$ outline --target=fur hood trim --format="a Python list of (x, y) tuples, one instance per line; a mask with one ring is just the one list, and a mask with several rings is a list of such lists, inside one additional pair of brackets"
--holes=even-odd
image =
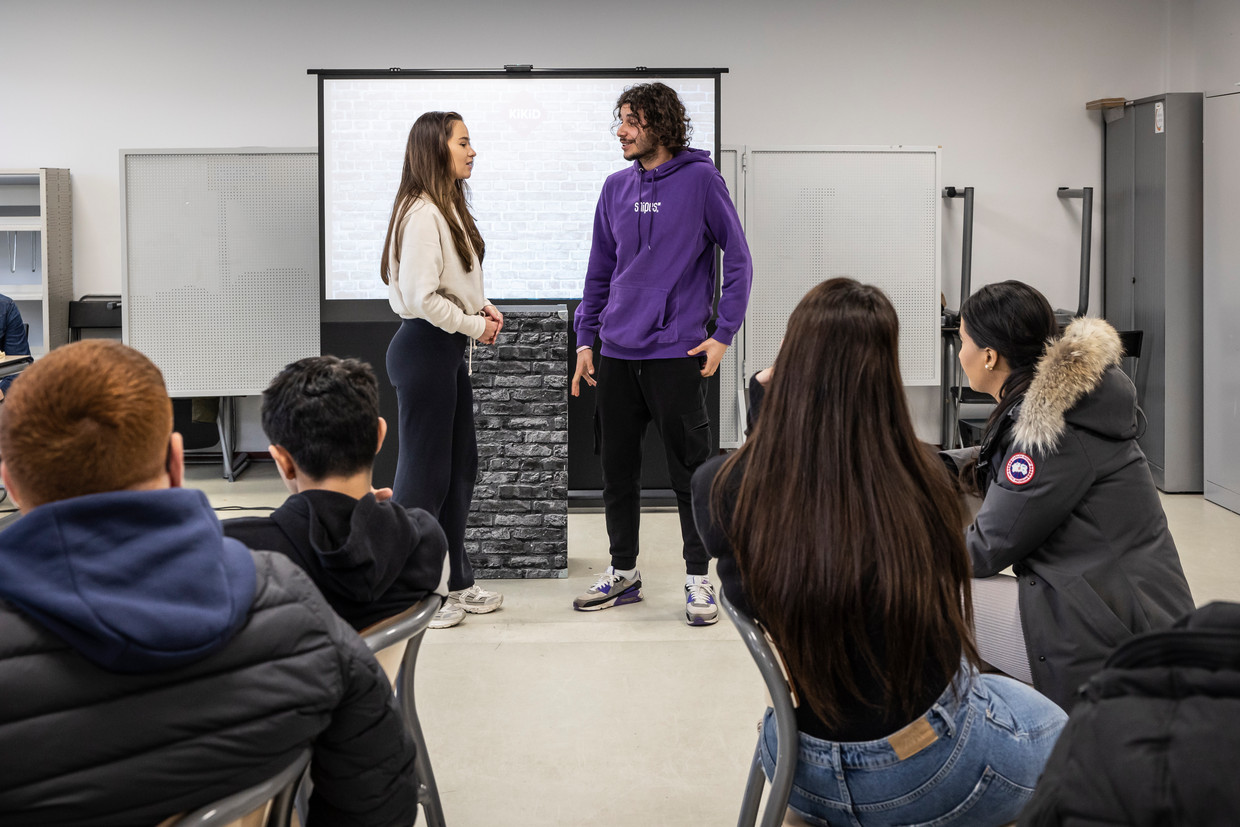
[(1098, 386), (1105, 371), (1111, 366), (1121, 364), (1122, 348), (1118, 334), (1109, 323), (1101, 319), (1082, 317), (1073, 321), (1059, 339), (1049, 342), (1035, 369), (1034, 377), (1021, 405), (1014, 433), (1016, 445), (1026, 450), (1033, 449), (1044, 452), (1054, 449), (1065, 430), (1065, 415), (1086, 395)]

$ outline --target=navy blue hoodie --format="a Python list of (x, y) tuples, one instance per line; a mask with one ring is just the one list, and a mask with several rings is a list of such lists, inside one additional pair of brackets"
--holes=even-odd
[(83, 496), (38, 506), (0, 534), (0, 597), (65, 641), (82, 656), (103, 669), (121, 673), (145, 673), (169, 670), (201, 659), (226, 645), (245, 621), (255, 595), (256, 575), (252, 554), (241, 542), (224, 537), (218, 520), (202, 491), (175, 488), (146, 491), (120, 491)]
[(639, 162), (606, 178), (596, 210), (591, 251), (583, 293), (574, 321), (578, 346), (593, 345), (596, 336), (602, 340), (601, 354), (620, 359), (679, 358), (705, 340), (714, 297), (715, 245), (724, 250), (723, 278), (713, 339), (729, 345), (744, 319), (752, 276), (752, 261), (737, 214), (722, 178), (705, 150), (686, 148), (649, 172)]

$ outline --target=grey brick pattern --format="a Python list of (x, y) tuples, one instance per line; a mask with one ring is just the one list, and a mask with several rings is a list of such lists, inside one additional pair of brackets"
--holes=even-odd
[[(471, 179), (472, 209), (487, 245), (484, 269), (489, 299), (564, 299), (580, 297), (589, 250), (595, 205), (605, 176), (626, 166), (612, 131), (612, 107), (620, 91), (637, 79), (409, 79), (331, 80), (324, 84), (324, 167), (328, 299), (387, 298), (387, 289), (379, 277), (379, 264), (410, 125), (424, 110), (448, 108), (462, 113), (478, 154)], [(693, 146), (714, 150), (714, 79), (661, 79), (680, 92), (694, 125)]]
[(479, 578), (551, 578), (567, 574), (567, 312), (562, 309), (506, 312), (504, 328), (495, 346), (478, 348), (473, 355), (473, 385), (480, 471), (466, 533), (466, 550)]

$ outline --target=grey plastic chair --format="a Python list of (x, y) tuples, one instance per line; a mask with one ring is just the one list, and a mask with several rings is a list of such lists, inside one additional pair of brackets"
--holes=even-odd
[(417, 714), (415, 703), (414, 684), (416, 658), (425, 632), (434, 616), (443, 604), (443, 598), (436, 594), (431, 594), (413, 607), (370, 628), (362, 638), (373, 653), (404, 642), (406, 646), (395, 684), (395, 693), (406, 724), (417, 750), (415, 769), (419, 801), (423, 808), (427, 824), (431, 827), (444, 827), (445, 822), (438, 790), (429, 759), (425, 740)]
[[(782, 824), (786, 813), (797, 762), (799, 736), (791, 688), (785, 678), (780, 662), (757, 624), (734, 607), (722, 591), (718, 596), (720, 605), (737, 628), (759, 669), (773, 703), (778, 744), (775, 771), (761, 823), (762, 827), (777, 827)], [(737, 823), (738, 827), (752, 827), (756, 825), (763, 789), (766, 779), (761, 760), (761, 733), (753, 758)]]
[(293, 807), (294, 793), (298, 782), (309, 764), (311, 752), (307, 749), (302, 751), (294, 761), (278, 774), (261, 783), (182, 816), (173, 823), (173, 827), (204, 827), (229, 824), (256, 811), (268, 801), (272, 802), (271, 810), (265, 823), (267, 827), (290, 827)]

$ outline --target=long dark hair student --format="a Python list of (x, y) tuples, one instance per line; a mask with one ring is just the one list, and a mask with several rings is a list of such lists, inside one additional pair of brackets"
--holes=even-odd
[[(965, 517), (950, 476), (937, 455), (916, 437), (900, 375), (897, 313), (880, 289), (838, 277), (812, 288), (791, 314), (784, 343), (748, 440), (733, 456), (708, 461), (693, 478), (694, 515), (729, 601), (763, 625), (787, 666), (793, 689), (801, 701), (797, 711), (799, 753), (789, 805), (816, 824), (849, 825), (928, 823), (947, 825), (1011, 821), (1028, 798), (1065, 719), (1064, 712), (1030, 688), (1005, 677), (978, 674), (972, 631), (971, 571), (961, 532)], [(779, 747), (772, 709), (767, 710), (758, 753), (770, 776)], [(1005, 783), (987, 783), (997, 774)]]
[[(1137, 441), (1141, 420), (1135, 387), (1120, 368), (1123, 352), (1117, 331), (1101, 318), (1075, 318), (1060, 335), (1049, 303), (1039, 291), (1021, 282), (1007, 281), (982, 287), (962, 303), (959, 360), (972, 388), (996, 399), (980, 448), (943, 451), (943, 458), (959, 467), (962, 484), (984, 498), (965, 539), (976, 579), (973, 590), (976, 639), (981, 656), (993, 666), (1032, 685), (1067, 709), (1080, 697), (1076, 689), (1101, 667), (1109, 652), (1135, 634), (1166, 626), (1195, 607), (1144, 455)], [(1016, 577), (1002, 573), (1010, 566)]]
[(487, 613), (500, 607), (503, 597), (478, 586), (463, 543), (478, 464), (471, 379), (473, 343), (493, 344), (503, 325), (503, 315), (485, 298), (482, 267), (485, 245), (466, 203), (466, 181), (472, 174), (476, 152), (460, 113), (435, 111), (422, 114), (411, 127), (404, 154), (403, 169), (386, 235), (380, 274), (387, 286), (390, 306), (403, 320), (387, 351), (386, 369), (398, 396), (398, 460), (392, 498), (402, 506), (427, 510), (441, 523), (449, 543), (449, 598), (430, 626), (443, 629), (460, 621), (466, 613)]
[(390, 284), (389, 250), (397, 250), (396, 261), (398, 265), (401, 240), (400, 225), (403, 217), (415, 200), (424, 195), (447, 217), (456, 216), (456, 221), (449, 218), (448, 223), (455, 251), (467, 273), (472, 269), (472, 253), (476, 253), (478, 262), (485, 258), (485, 244), (468, 207), (467, 183), (453, 174), (453, 166), (448, 147), (455, 123), (463, 123), (463, 117), (457, 112), (430, 111), (423, 114), (414, 122), (407, 140), (401, 179), (395, 198), (385, 240), (380, 272), (383, 283)]
[[(1021, 402), (1033, 379), (1036, 366), (1048, 343), (1058, 335), (1059, 327), (1050, 303), (1040, 292), (1019, 281), (1010, 280), (985, 286), (965, 299), (960, 312), (967, 334), (978, 348), (991, 350), (1004, 357), (1009, 372), (999, 388), (997, 403), (988, 416), (982, 441), (984, 460), (1001, 441), (999, 431), (1011, 422), (1009, 414), (1012, 408)], [(976, 476), (976, 458), (964, 464), (960, 478), (967, 492), (980, 495), (983, 484)]]
[[(906, 403), (898, 362), (898, 320), (892, 305), (877, 288), (837, 278), (814, 287), (791, 314), (779, 361), (782, 368), (775, 371), (755, 433), (725, 464), (714, 486), (718, 495), (743, 467), (729, 532), (751, 604), (775, 642), (813, 711), (826, 722), (837, 721), (840, 691), (860, 697), (855, 671), (861, 665), (880, 677), (884, 697), (867, 699), (911, 716), (926, 692), (924, 660), (933, 660), (939, 675), (954, 675), (961, 659), (976, 660), (971, 638), (970, 570), (960, 531), (965, 516), (941, 463), (917, 438)], [(884, 658), (870, 645), (866, 618), (876, 616), (886, 633)], [(860, 663), (848, 655), (850, 642)]]

